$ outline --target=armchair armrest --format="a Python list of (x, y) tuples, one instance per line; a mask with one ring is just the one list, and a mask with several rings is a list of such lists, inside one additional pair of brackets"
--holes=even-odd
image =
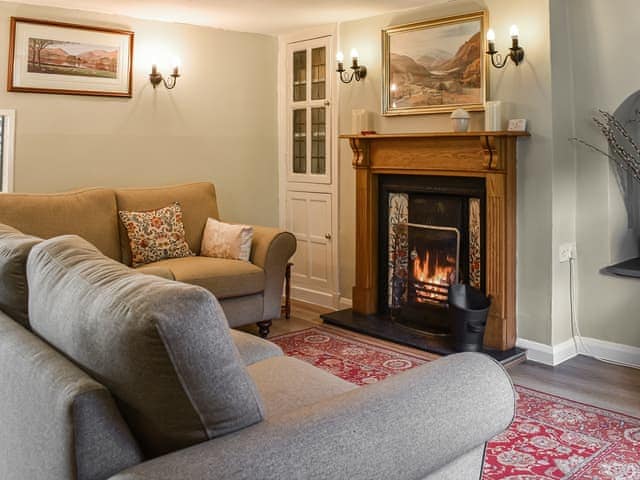
[(353, 480), (422, 479), (449, 463), (478, 448), (509, 425), (514, 415), (514, 391), (510, 380), (501, 365), (482, 354), (466, 353), (446, 357), (390, 378), (373, 385), (360, 388), (276, 418), (268, 418), (261, 423), (238, 432), (143, 463), (118, 474), (112, 480), (127, 480), (188, 478), (192, 480), (237, 479), (349, 479)]
[(280, 314), (282, 291), (286, 266), (289, 260), (296, 250), (296, 239), (294, 235), (288, 232), (274, 228), (255, 226), (250, 261), (264, 270), (265, 274), (264, 308), (263, 319), (268, 320), (279, 318)]

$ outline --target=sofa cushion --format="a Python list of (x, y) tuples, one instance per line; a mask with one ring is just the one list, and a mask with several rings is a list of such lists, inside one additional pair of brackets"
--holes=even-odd
[[(94, 188), (54, 194), (34, 194), (4, 193), (0, 195), (0, 223), (10, 225), (24, 233), (46, 239), (65, 234), (75, 234), (87, 240), (97, 247), (102, 253), (115, 260), (121, 261), (118, 212), (114, 190)], [(128, 241), (126, 234), (124, 240)]]
[(245, 365), (250, 365), (272, 357), (285, 355), (282, 350), (278, 345), (269, 341), (239, 330), (231, 329), (231, 336), (236, 346)]
[(231, 339), (227, 322), (218, 301), (206, 289), (149, 275), (143, 275), (103, 256), (85, 240), (74, 236), (63, 236), (41, 243), (32, 249), (27, 266), (29, 288), (32, 293), (29, 303), (31, 324), (34, 331), (70, 358), (109, 389), (120, 404), (123, 415), (147, 456), (156, 456), (243, 428), (262, 420), (262, 404), (254, 384), (244, 368), (238, 352)]
[(193, 255), (185, 239), (182, 210), (178, 201), (160, 209), (144, 211), (119, 211), (120, 218), (127, 231), (132, 258), (132, 266), (135, 267), (168, 258), (179, 258)]
[[(179, 202), (183, 211), (183, 220), (186, 239), (190, 249), (199, 255), (203, 231), (208, 217), (218, 218), (218, 213), (215, 189), (212, 183), (201, 182), (181, 185), (150, 188), (142, 188), (120, 189), (115, 191), (118, 210), (138, 211), (159, 209), (175, 202)], [(120, 223), (120, 236), (122, 256), (122, 262), (131, 266), (131, 252), (124, 226)]]
[(40, 242), (40, 238), (24, 234), (9, 226), (0, 223), (0, 309), (25, 327), (29, 326), (28, 313), (28, 290), (26, 274), (27, 258), (33, 246)]
[(267, 359), (253, 364), (248, 367), (248, 371), (257, 386), (264, 403), (266, 419), (273, 418), (322, 401), (348, 391), (358, 388), (357, 386), (325, 371), (292, 357), (281, 356)]
[(209, 217), (205, 227), (201, 247), (200, 255), (208, 257), (233, 259), (249, 261), (251, 250), (253, 234), (253, 227), (248, 225), (224, 223)]
[(204, 287), (211, 292), (219, 299), (223, 299), (249, 295), (262, 292), (264, 288), (265, 275), (262, 269), (248, 262), (237, 260), (203, 257), (187, 257), (183, 258), (167, 259), (148, 264), (148, 267), (162, 267), (170, 269), (176, 280), (187, 283)]

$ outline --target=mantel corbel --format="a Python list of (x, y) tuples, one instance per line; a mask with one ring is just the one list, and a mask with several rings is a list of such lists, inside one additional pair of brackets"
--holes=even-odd
[(498, 151), (496, 145), (496, 137), (492, 135), (480, 135), (480, 140), (483, 151), (484, 157), (488, 170), (499, 168), (500, 164), (499, 160)]
[(354, 168), (368, 168), (370, 165), (369, 146), (369, 142), (359, 138), (350, 138), (349, 140), (351, 148), (353, 152), (352, 163)]

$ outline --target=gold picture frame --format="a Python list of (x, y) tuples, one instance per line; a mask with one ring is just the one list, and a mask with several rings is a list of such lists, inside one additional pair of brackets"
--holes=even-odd
[(408, 24), (389, 27), (382, 30), (382, 115), (389, 116), (425, 114), (451, 112), (459, 108), (469, 111), (483, 111), (487, 95), (488, 73), (488, 64), (484, 50), (484, 42), (489, 17), (485, 10), (466, 14)]
[(11, 17), (7, 91), (16, 92), (126, 97), (132, 97), (133, 53), (134, 33), (131, 31), (18, 17)]

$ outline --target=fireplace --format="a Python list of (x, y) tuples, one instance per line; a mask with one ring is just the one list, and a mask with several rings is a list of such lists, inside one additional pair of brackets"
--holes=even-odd
[(442, 133), (418, 133), (343, 135), (352, 148), (356, 184), (355, 282), (352, 292), (353, 308), (321, 315), (326, 322), (438, 353), (452, 353), (447, 342), (444, 301), (446, 288), (454, 281), (464, 282), (477, 287), (493, 298), (483, 342), (485, 350), (497, 358), (514, 352), (516, 333), (516, 250), (516, 149), (518, 137), (529, 135), (521, 132), (446, 132)]
[(382, 175), (379, 180), (379, 262), (378, 283), (380, 287), (378, 309), (379, 313), (388, 313), (392, 319), (409, 327), (433, 334), (448, 334), (447, 302), (449, 286), (455, 283), (465, 283), (484, 291), (484, 248), (485, 190), (484, 179), (478, 178), (401, 175)]

